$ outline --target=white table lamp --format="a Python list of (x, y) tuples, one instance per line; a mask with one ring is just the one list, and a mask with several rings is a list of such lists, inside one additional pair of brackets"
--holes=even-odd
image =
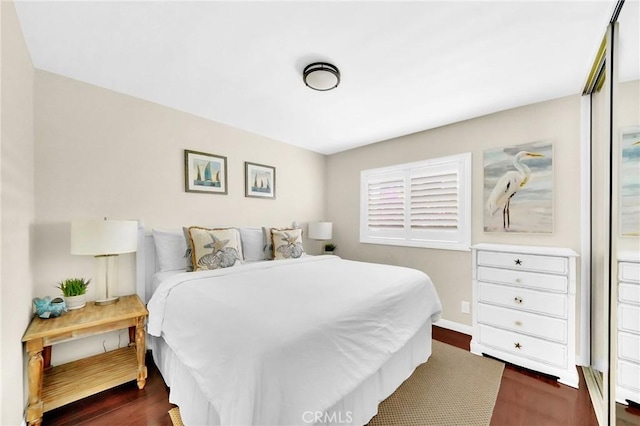
[(93, 255), (98, 261), (98, 273), (95, 281), (97, 296), (95, 305), (106, 305), (119, 301), (117, 285), (117, 258), (119, 254), (135, 252), (137, 248), (137, 221), (105, 220), (92, 220), (72, 221), (71, 226), (71, 254), (80, 255)]
[(330, 240), (332, 237), (332, 222), (313, 222), (309, 223), (308, 230), (308, 238), (316, 240)]
[[(332, 238), (332, 222), (313, 222), (308, 224), (308, 237), (315, 240), (326, 241)], [(326, 245), (323, 253), (329, 254), (333, 254), (333, 250), (327, 252)]]

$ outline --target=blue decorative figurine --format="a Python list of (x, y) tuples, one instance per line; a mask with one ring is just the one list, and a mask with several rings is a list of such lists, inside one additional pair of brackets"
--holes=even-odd
[(64, 299), (57, 297), (52, 300), (48, 295), (44, 298), (34, 298), (33, 300), (36, 310), (36, 312), (39, 317), (44, 319), (57, 317), (61, 315), (62, 313), (67, 311), (66, 306)]

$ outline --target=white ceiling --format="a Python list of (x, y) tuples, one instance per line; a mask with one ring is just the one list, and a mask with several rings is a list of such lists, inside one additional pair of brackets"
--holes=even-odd
[[(321, 153), (327, 154), (531, 103), (580, 93), (616, 1), (597, 1), (385, 2), (347, 1), (325, 2), (293, 1), (165, 2), (17, 1), (17, 9), (27, 44), (35, 67), (154, 102)], [(341, 85), (330, 92), (315, 92), (302, 84), (302, 68), (314, 61), (329, 61), (341, 70)]]

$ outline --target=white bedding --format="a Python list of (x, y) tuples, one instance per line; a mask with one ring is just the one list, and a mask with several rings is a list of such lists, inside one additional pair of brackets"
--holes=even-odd
[(152, 276), (151, 283), (151, 294), (155, 293), (155, 292), (162, 282), (167, 280), (169, 277), (180, 274), (186, 272), (186, 270), (173, 270), (169, 271), (161, 271), (156, 273)]
[(421, 272), (405, 268), (346, 261), (333, 256), (320, 256), (300, 259), (259, 263), (235, 268), (173, 275), (159, 285), (149, 304), (149, 333), (163, 338), (186, 367), (219, 415), (221, 424), (246, 425), (285, 425), (306, 423), (304, 412), (322, 412), (332, 406), (374, 373), (429, 320), (437, 321), (440, 311), (440, 302), (429, 278)]

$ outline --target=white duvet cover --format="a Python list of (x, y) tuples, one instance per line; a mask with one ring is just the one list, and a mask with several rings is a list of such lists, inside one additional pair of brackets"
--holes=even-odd
[(148, 333), (163, 338), (189, 370), (225, 425), (300, 425), (314, 419), (308, 413), (324, 412), (373, 374), (429, 320), (437, 321), (442, 307), (429, 276), (413, 269), (343, 260), (334, 256), (317, 256), (247, 265), (240, 267), (173, 275), (159, 285), (148, 305), (149, 314)]

